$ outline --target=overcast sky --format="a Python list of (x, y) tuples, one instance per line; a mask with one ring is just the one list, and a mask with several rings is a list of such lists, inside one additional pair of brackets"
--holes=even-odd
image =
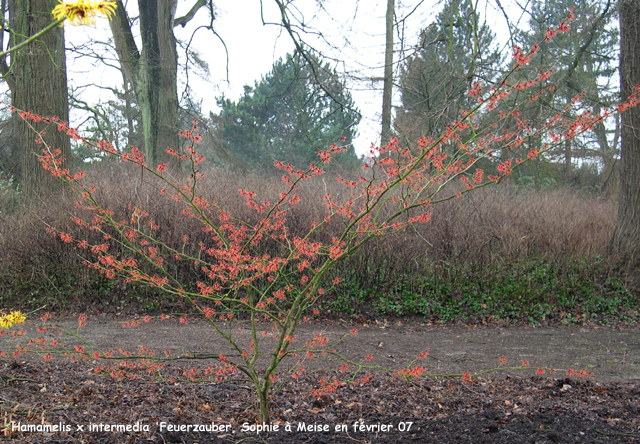
[[(323, 0), (320, 7), (317, 0), (297, 0), (291, 4), (304, 9), (294, 10), (294, 16), (309, 26), (309, 33), (299, 35), (306, 43), (323, 52), (340, 73), (345, 74), (357, 105), (364, 117), (358, 129), (360, 134), (355, 143), (357, 152), (366, 153), (372, 143), (378, 143), (382, 83), (364, 80), (373, 77), (381, 78), (383, 74), (386, 0)], [(209, 66), (209, 79), (201, 79), (193, 73), (189, 76), (189, 82), (198, 98), (202, 99), (204, 112), (215, 110), (216, 97), (223, 95), (235, 100), (241, 95), (245, 84), (251, 85), (270, 70), (275, 60), (294, 50), (291, 38), (277, 25), (263, 25), (263, 20), (268, 23), (279, 23), (281, 16), (274, 0), (240, 0), (236, 1), (216, 2), (215, 30), (227, 47), (229, 58), (228, 66), (224, 47), (220, 39), (207, 30), (200, 29), (193, 40), (195, 46)], [(396, 30), (396, 43), (398, 34), (402, 34), (407, 45), (415, 45), (420, 29), (433, 21), (442, 4), (438, 1), (396, 0), (396, 16), (398, 20), (406, 18)], [(121, 77), (117, 71), (107, 69), (99, 62), (89, 66), (83, 56), (75, 60), (71, 56), (69, 61), (70, 79), (75, 87), (93, 82), (116, 86), (121, 85)], [(109, 38), (108, 25), (103, 21), (93, 28), (66, 26), (67, 40), (78, 46), (93, 37)], [(508, 33), (499, 31), (506, 28), (503, 15), (492, 7), (491, 3), (480, 9), (481, 19), (486, 20), (504, 39)], [(185, 29), (176, 29), (178, 38), (188, 40), (197, 26), (207, 23), (204, 16), (200, 21), (194, 21)], [(179, 0), (178, 17), (188, 11), (193, 1)], [(109, 94), (96, 91), (91, 93), (92, 100), (104, 100)], [(396, 44), (396, 61), (400, 54), (401, 46)], [(511, 0), (502, 0), (502, 5), (511, 6)], [(323, 33), (321, 39), (314, 31)]]
[[(385, 24), (386, 0), (323, 0), (321, 8), (315, 0), (297, 1), (291, 4), (304, 8), (293, 15), (302, 20), (314, 31), (322, 32), (322, 39), (310, 32), (299, 36), (308, 44), (322, 51), (331, 61), (338, 71), (347, 75), (348, 83), (358, 107), (364, 116), (359, 128), (360, 137), (355, 141), (357, 152), (362, 153), (367, 151), (372, 143), (379, 143), (380, 123), (380, 113), (382, 106), (382, 82), (370, 82), (366, 78), (383, 78), (385, 39)], [(242, 92), (243, 85), (250, 84), (270, 70), (274, 60), (294, 50), (291, 38), (277, 25), (263, 25), (261, 15), (261, 2), (257, 0), (244, 0), (235, 2), (220, 3), (216, 29), (225, 42), (229, 51), (229, 82), (226, 82), (225, 56), (222, 45), (209, 37), (202, 40), (209, 42), (202, 51), (210, 62), (212, 83), (217, 95), (223, 94), (236, 100)], [(442, 7), (442, 1), (424, 0), (396, 0), (396, 61), (403, 55), (399, 36), (403, 36), (405, 45), (415, 45), (421, 29), (431, 23)], [(503, 15), (493, 7), (494, 2), (479, 8), (482, 21), (486, 19), (504, 43), (508, 33)], [(279, 11), (274, 0), (262, 0), (262, 11), (265, 23), (280, 23)], [(511, 0), (503, 0), (502, 4), (517, 13)]]

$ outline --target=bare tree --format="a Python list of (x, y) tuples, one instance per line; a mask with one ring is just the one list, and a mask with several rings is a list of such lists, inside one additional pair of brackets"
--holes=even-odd
[(185, 16), (176, 18), (177, 0), (138, 0), (140, 19), (140, 33), (142, 44), (142, 51), (138, 48), (133, 36), (132, 23), (121, 0), (117, 0), (116, 15), (110, 23), (118, 55), (124, 74), (132, 86), (140, 109), (145, 152), (149, 163), (156, 164), (171, 159), (165, 155), (165, 148), (176, 148), (178, 144), (178, 115), (177, 70), (178, 62), (175, 36), (173, 30), (175, 26), (185, 26), (195, 15), (199, 9), (205, 6), (212, 8), (211, 2), (204, 0), (198, 0)]

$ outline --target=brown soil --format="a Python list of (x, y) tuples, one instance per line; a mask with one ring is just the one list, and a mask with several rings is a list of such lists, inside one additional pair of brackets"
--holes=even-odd
[[(31, 354), (0, 362), (0, 412), (5, 424), (37, 425), (44, 423), (67, 425), (72, 431), (47, 433), (11, 430), (9, 425), (0, 441), (28, 443), (195, 442), (239, 442), (243, 437), (271, 443), (367, 443), (437, 442), (442, 443), (603, 443), (640, 441), (640, 331), (636, 328), (597, 327), (555, 328), (440, 326), (398, 322), (355, 326), (359, 334), (347, 337), (337, 349), (347, 358), (358, 361), (371, 353), (374, 364), (399, 369), (428, 348), (429, 356), (419, 363), (433, 373), (476, 372), (496, 366), (499, 355), (509, 358), (507, 366), (529, 361), (533, 371), (505, 371), (476, 378), (471, 384), (463, 384), (459, 377), (445, 378), (426, 377), (410, 382), (377, 372), (367, 384), (342, 384), (337, 390), (322, 396), (311, 395), (321, 379), (348, 378), (337, 362), (314, 359), (304, 362), (306, 370), (298, 380), (287, 378), (273, 396), (272, 415), (278, 432), (243, 432), (243, 423), (254, 424), (256, 416), (251, 388), (242, 380), (220, 384), (152, 382), (145, 380), (119, 380), (91, 372), (92, 362), (89, 367), (57, 359), (47, 362)], [(124, 329), (119, 318), (91, 317), (82, 331), (83, 338), (101, 347), (135, 351), (140, 345), (160, 351), (167, 349), (217, 354), (227, 352), (226, 344), (201, 322), (190, 321), (185, 326), (176, 320), (160, 321)], [(322, 321), (302, 324), (295, 344), (299, 344), (321, 331), (335, 341), (355, 327), (341, 322)], [(181, 426), (192, 424), (227, 426), (227, 430), (194, 432), (159, 429), (160, 422)], [(149, 431), (88, 431), (90, 424), (147, 425)], [(180, 376), (187, 363), (170, 363), (163, 371), (164, 377)], [(585, 379), (565, 376), (566, 369), (586, 370), (594, 375)], [(559, 369), (555, 375), (537, 376), (533, 370), (539, 366)], [(0, 336), (0, 350), (11, 351), (15, 338)], [(76, 320), (57, 320), (59, 327), (75, 331)], [(328, 432), (298, 430), (304, 424), (330, 428)], [(355, 421), (365, 421), (363, 430), (353, 428)], [(28, 335), (41, 336), (29, 326)], [(287, 422), (294, 428), (291, 432), (283, 430)], [(76, 430), (77, 425), (84, 425), (84, 431)]]

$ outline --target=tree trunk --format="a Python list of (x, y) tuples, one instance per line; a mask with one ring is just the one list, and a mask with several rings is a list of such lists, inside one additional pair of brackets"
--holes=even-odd
[(383, 146), (388, 143), (392, 135), (391, 130), (392, 99), (393, 79), (393, 35), (394, 13), (395, 9), (394, 0), (387, 0), (386, 23), (386, 36), (385, 57), (382, 112), (381, 145)]
[[(30, 111), (41, 116), (56, 116), (62, 121), (68, 121), (68, 98), (63, 27), (59, 27), (47, 32), (39, 39), (14, 53), (11, 70), (8, 74), (11, 78), (13, 107), (25, 111)], [(27, 123), (32, 124), (36, 131), (44, 131), (41, 138), (52, 150), (60, 149), (64, 158), (70, 160), (71, 154), (69, 138), (64, 131), (58, 131), (55, 126), (46, 127), (43, 123), (26, 122), (22, 119), (18, 119), (18, 128), (20, 144), (19, 172), (18, 177), (26, 193), (33, 195), (46, 194), (61, 188), (62, 184), (40, 165), (37, 156), (42, 153), (44, 145), (36, 143), (36, 135)], [(15, 33), (13, 44), (17, 45), (50, 24), (53, 19), (50, 11), (58, 4), (57, 0), (14, 0), (14, 16), (12, 22)]]
[(144, 150), (148, 164), (153, 165), (163, 162), (174, 163), (175, 159), (169, 157), (166, 153), (166, 148), (177, 149), (178, 141), (177, 114), (178, 116), (177, 77), (177, 57), (175, 37), (173, 33), (173, 25), (176, 6), (176, 0), (139, 0), (140, 24), (140, 35), (143, 49), (140, 53), (137, 48), (123, 2), (119, 0), (116, 15), (110, 23), (118, 55), (125, 75), (133, 87), (141, 114)]
[(265, 424), (270, 425), (271, 423), (269, 404), (269, 388), (263, 387), (257, 390), (258, 402), (258, 424)]
[(160, 70), (159, 75), (159, 95), (158, 100), (159, 114), (157, 144), (159, 152), (159, 159), (171, 164), (175, 159), (166, 157), (166, 148), (178, 149), (178, 130), (178, 115), (179, 105), (177, 87), (177, 69), (178, 61), (175, 36), (173, 30), (175, 13), (177, 4), (176, 0), (165, 0), (158, 3), (158, 13), (157, 30), (158, 34)]
[[(640, 288), (640, 107), (628, 108), (621, 116), (621, 141), (620, 186), (618, 202), (618, 219), (615, 231), (611, 243), (610, 248), (613, 253), (617, 253), (629, 268), (632, 286)], [(620, 33), (620, 75), (621, 97), (622, 101), (626, 101), (633, 90), (634, 85), (640, 84), (640, 0), (620, 0), (619, 5)]]
[(125, 105), (125, 114), (127, 122), (127, 126), (128, 134), (127, 143), (129, 146), (133, 145), (134, 135), (135, 128), (134, 123), (133, 111), (131, 101), (131, 95), (130, 82), (123, 73), (123, 85)]
[(158, 34), (158, 5), (156, 0), (139, 0), (140, 24), (140, 29), (142, 44), (141, 60), (134, 76), (133, 86), (137, 96), (142, 118), (143, 137), (146, 160), (151, 166), (159, 163), (158, 142), (159, 114), (160, 74), (161, 70), (160, 61), (160, 52)]
[(573, 158), (572, 145), (572, 139), (567, 139), (564, 143), (564, 148), (565, 166), (564, 173), (565, 179), (565, 183), (570, 184), (572, 180), (572, 176), (573, 172), (572, 167)]

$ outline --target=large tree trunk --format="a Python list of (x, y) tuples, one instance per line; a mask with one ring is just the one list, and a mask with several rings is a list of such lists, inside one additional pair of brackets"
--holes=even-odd
[[(19, 50), (14, 53), (11, 68), (7, 75), (11, 79), (8, 83), (12, 88), (12, 105), (22, 111), (30, 111), (41, 116), (56, 116), (63, 121), (68, 121), (68, 100), (66, 68), (63, 27), (58, 27), (46, 33), (36, 41)], [(19, 118), (18, 127), (20, 144), (19, 153), (19, 179), (23, 189), (29, 194), (40, 195), (61, 188), (61, 181), (54, 177), (39, 164), (37, 156), (42, 153), (43, 144), (36, 143), (36, 135), (27, 123), (31, 123), (36, 131), (44, 131), (47, 127), (41, 123), (26, 122)], [(50, 11), (58, 4), (57, 0), (13, 0), (14, 12), (12, 23), (15, 32), (13, 43), (17, 45), (50, 24), (53, 19)], [(68, 160), (71, 156), (70, 143), (69, 138), (64, 131), (60, 132), (54, 126), (47, 129), (41, 136), (43, 141), (52, 149), (60, 149), (64, 158)]]
[[(628, 108), (621, 116), (621, 143), (620, 186), (618, 204), (618, 219), (616, 229), (611, 242), (611, 251), (620, 255), (630, 269), (633, 287), (640, 288), (640, 107)], [(620, 0), (619, 5), (620, 33), (620, 74), (621, 96), (622, 101), (626, 101), (634, 91), (633, 86), (640, 84), (640, 0)]]

